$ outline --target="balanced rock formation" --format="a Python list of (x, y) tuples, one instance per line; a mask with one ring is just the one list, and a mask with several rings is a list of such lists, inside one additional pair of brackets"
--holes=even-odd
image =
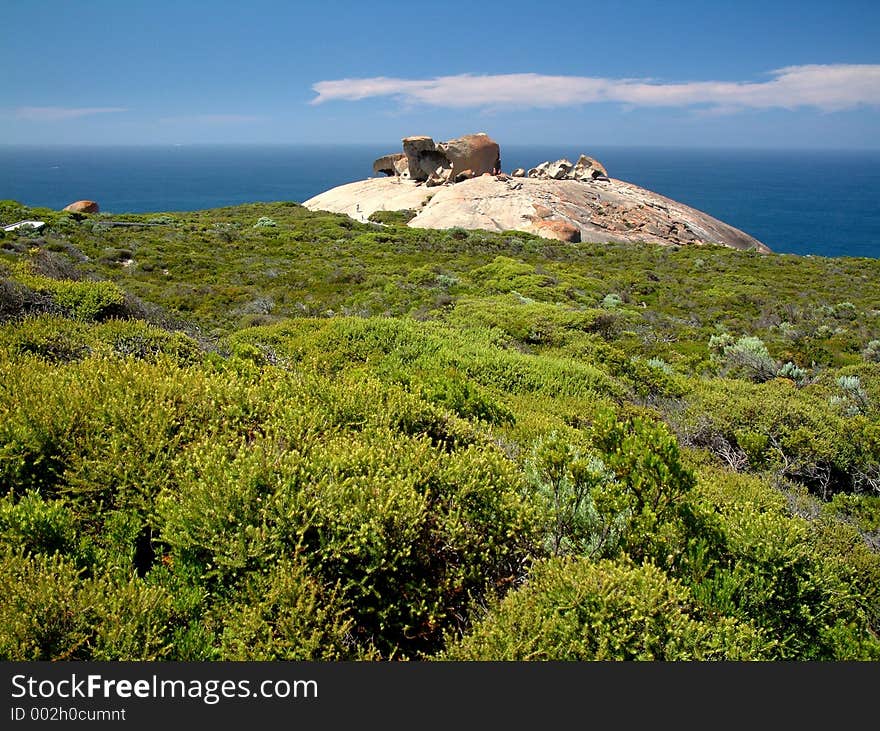
[(373, 164), (373, 173), (411, 179), (431, 187), (488, 173), (492, 174), (500, 172), (500, 146), (485, 133), (472, 134), (435, 144), (433, 138), (426, 136), (411, 136), (402, 139), (403, 152), (388, 154), (376, 159)]
[(62, 210), (67, 211), (81, 213), (99, 213), (99, 206), (97, 202), (89, 200), (81, 200), (71, 203)]

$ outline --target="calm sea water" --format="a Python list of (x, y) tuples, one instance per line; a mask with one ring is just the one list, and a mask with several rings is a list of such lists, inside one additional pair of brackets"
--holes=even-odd
[[(505, 171), (564, 156), (574, 160), (581, 151), (600, 159), (613, 177), (627, 180), (702, 210), (749, 233), (779, 252), (833, 256), (880, 256), (880, 152), (701, 150), (574, 146), (561, 145), (541, 147), (503, 146), (502, 163)], [(379, 146), (193, 146), (89, 148), (83, 147), (0, 147), (0, 199), (12, 198), (28, 205), (60, 208), (76, 199), (97, 199), (103, 211), (119, 213), (190, 210), (259, 201), (304, 200), (331, 187), (370, 176), (372, 159), (395, 148), (394, 144)]]

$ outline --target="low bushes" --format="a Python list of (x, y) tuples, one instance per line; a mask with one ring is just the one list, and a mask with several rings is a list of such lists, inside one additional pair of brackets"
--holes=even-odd
[(706, 622), (695, 608), (686, 588), (652, 565), (637, 566), (606, 561), (596, 563), (582, 559), (565, 560), (557, 559), (533, 567), (528, 583), (508, 596), (459, 641), (451, 645), (443, 659), (453, 660), (551, 660), (555, 661), (763, 659), (773, 644), (747, 624), (727, 619)]

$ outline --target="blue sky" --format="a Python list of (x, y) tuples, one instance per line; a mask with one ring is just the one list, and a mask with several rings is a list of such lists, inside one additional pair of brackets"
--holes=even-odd
[(788, 148), (880, 148), (880, 2), (628, 1), (578, 2), (331, 2), (301, 3), (258, 0), (243, 2), (3, 0), (4, 31), (0, 45), (0, 142), (14, 144), (385, 143), (393, 149), (406, 134), (428, 134), (440, 139), (483, 130), (505, 144), (555, 143)]

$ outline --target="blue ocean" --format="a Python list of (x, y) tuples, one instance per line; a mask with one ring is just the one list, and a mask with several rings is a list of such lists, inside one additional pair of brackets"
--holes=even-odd
[[(778, 252), (832, 256), (880, 257), (880, 151), (791, 151), (593, 147), (588, 145), (514, 146), (502, 144), (502, 166), (506, 171), (565, 156), (574, 161), (582, 151), (602, 161), (610, 174), (698, 208), (751, 234)], [(303, 200), (336, 185), (370, 176), (373, 158), (398, 148), (399, 142), (391, 139), (387, 145), (277, 146), (33, 147), (0, 146), (0, 199), (14, 199), (29, 205), (59, 208), (79, 198), (99, 201), (102, 211), (118, 213), (191, 210), (260, 201)]]

